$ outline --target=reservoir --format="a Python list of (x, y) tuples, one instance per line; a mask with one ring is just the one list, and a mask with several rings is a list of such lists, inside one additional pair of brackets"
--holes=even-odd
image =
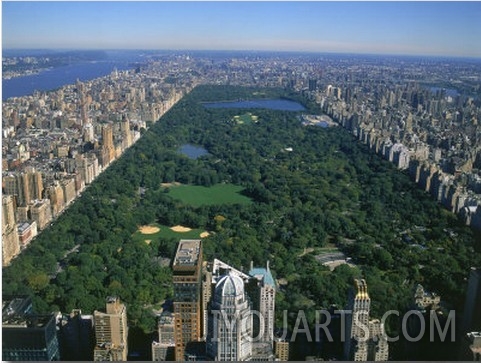
[(196, 159), (202, 156), (209, 155), (208, 151), (202, 147), (196, 146), (189, 144), (185, 144), (180, 147), (179, 152), (184, 155), (185, 155), (191, 159)]
[(306, 109), (300, 103), (293, 101), (281, 99), (272, 99), (268, 100), (247, 100), (233, 101), (211, 102), (203, 103), (204, 107), (209, 108), (240, 108), (244, 109), (251, 108), (261, 108), (273, 110), (286, 111), (303, 111)]

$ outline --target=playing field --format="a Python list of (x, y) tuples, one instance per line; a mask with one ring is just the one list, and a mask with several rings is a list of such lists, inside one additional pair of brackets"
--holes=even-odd
[[(188, 239), (196, 239), (208, 237), (209, 233), (207, 231), (200, 229), (191, 229), (187, 227), (179, 226), (173, 226), (171, 227), (163, 225), (157, 224), (152, 224), (152, 225), (140, 227), (138, 231), (134, 235), (135, 240), (143, 241), (149, 244), (154, 240), (158, 238), (165, 238)], [(145, 232), (148, 230), (148, 233)]]
[(242, 115), (238, 115), (234, 116), (233, 120), (238, 124), (248, 124), (257, 123), (258, 121), (258, 116), (253, 114), (249, 112)]
[(177, 199), (185, 203), (196, 207), (206, 205), (231, 204), (246, 204), (252, 202), (249, 198), (239, 193), (244, 189), (242, 187), (231, 184), (218, 184), (210, 187), (187, 185), (181, 185), (170, 188), (169, 195), (173, 198)]

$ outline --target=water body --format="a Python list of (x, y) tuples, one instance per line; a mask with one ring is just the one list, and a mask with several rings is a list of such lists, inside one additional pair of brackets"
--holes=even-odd
[(189, 144), (185, 144), (180, 147), (179, 151), (180, 153), (185, 155), (191, 159), (196, 159), (202, 156), (209, 155), (208, 151), (202, 147), (196, 146)]
[(324, 128), (328, 128), (329, 126), (329, 124), (327, 122), (323, 121), (322, 121), (318, 123), (313, 126)]
[(20, 77), (16, 77), (11, 79), (2, 81), (2, 99), (5, 100), (12, 97), (19, 97), (31, 95), (36, 91), (47, 91), (54, 90), (69, 84), (74, 84), (77, 80), (86, 81), (102, 77), (110, 74), (114, 69), (121, 70), (125, 70), (134, 68), (126, 61), (93, 61), (76, 63), (70, 65), (58, 67), (44, 71), (39, 74)]
[(249, 108), (261, 108), (273, 110), (288, 111), (303, 111), (306, 109), (299, 103), (294, 101), (279, 99), (273, 99), (269, 100), (246, 100), (236, 101), (214, 102), (203, 103), (204, 107), (209, 108), (240, 108), (244, 109)]

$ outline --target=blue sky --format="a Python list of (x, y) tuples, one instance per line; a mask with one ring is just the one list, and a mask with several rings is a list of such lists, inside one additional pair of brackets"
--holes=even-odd
[(224, 2), (152, 1), (140, 2), (128, 1), (86, 2), (56, 1), (50, 2), (2, 1), (2, 49), (20, 48), (111, 49), (198, 49), (263, 50), (403, 54), (413, 54), (481, 57), (481, 2), (320, 2), (256, 1)]

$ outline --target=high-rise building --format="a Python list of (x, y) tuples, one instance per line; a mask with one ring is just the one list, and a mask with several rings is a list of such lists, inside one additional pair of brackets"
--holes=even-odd
[(250, 308), (250, 303), (244, 288), (244, 280), (234, 273), (230, 272), (225, 275), (217, 282), (211, 302), (209, 316), (209, 323), (208, 334), (206, 344), (206, 352), (209, 357), (217, 361), (243, 361), (250, 360), (252, 356), (252, 316)]
[(463, 332), (481, 331), (481, 268), (472, 267), (470, 273), (466, 298), (464, 310), (463, 323)]
[(113, 135), (113, 129), (112, 124), (108, 124), (103, 126), (102, 131), (102, 148), (101, 152), (102, 164), (104, 167), (110, 164), (114, 160), (115, 156), (115, 149)]
[(369, 331), (368, 350), (368, 354), (367, 361), (387, 361), (389, 357), (389, 348), (388, 343), (383, 324), (378, 320), (377, 319), (369, 321)]
[(279, 338), (275, 338), (274, 341), (274, 348), (275, 356), (276, 360), (281, 361), (289, 361), (289, 341), (284, 339)]
[(347, 329), (346, 331), (347, 335), (345, 345), (345, 360), (366, 361), (368, 357), (368, 348), (367, 341), (369, 337), (369, 324), (370, 299), (367, 290), (367, 285), (365, 279), (355, 279), (355, 283), (356, 291), (355, 295), (351, 297), (349, 305), (351, 312), (347, 318)]
[(13, 196), (9, 195), (3, 195), (2, 198), (2, 266), (6, 266), (10, 264), (11, 260), (20, 253), (20, 246), (17, 225), (15, 221), (15, 212), (14, 201)]
[(34, 220), (37, 224), (37, 228), (42, 231), (49, 224), (52, 219), (52, 213), (50, 201), (49, 199), (45, 199), (36, 202), (30, 209), (31, 213), (32, 220)]
[(123, 146), (124, 150), (132, 145), (132, 136), (130, 128), (130, 123), (128, 119), (124, 117), (121, 123), (121, 133)]
[(96, 343), (94, 351), (94, 361), (127, 361), (128, 348), (127, 341), (128, 331), (126, 306), (122, 303), (118, 297), (108, 297), (106, 303), (106, 312), (94, 311), (94, 323)]
[(208, 305), (211, 299), (212, 291), (212, 265), (204, 261), (202, 271), (202, 300), (203, 322), (203, 339), (205, 339), (207, 335), (208, 317)]
[(363, 279), (355, 279), (355, 293), (351, 294), (349, 305), (350, 314), (346, 319), (346, 328), (347, 338), (344, 344), (344, 357), (346, 360), (363, 361), (384, 361), (388, 359), (389, 349), (387, 338), (383, 324), (378, 320), (369, 320), (370, 306), (371, 301), (368, 294), (366, 281)]
[(152, 344), (152, 361), (171, 361), (174, 359), (175, 339), (175, 322), (174, 315), (169, 311), (163, 311), (159, 318), (158, 325), (158, 342), (154, 341)]
[[(273, 350), (273, 341), (275, 302), (275, 282), (270, 271), (268, 262), (266, 268), (254, 268), (252, 262), (249, 273), (245, 273), (215, 258), (213, 263), (206, 266), (206, 271), (205, 276), (209, 276), (207, 280), (211, 281), (211, 289), (205, 289), (212, 291), (208, 294), (204, 291), (205, 297), (212, 296), (209, 306), (211, 311), (214, 298), (214, 292), (219, 281), (227, 275), (235, 276), (243, 281), (245, 293), (250, 305), (250, 309), (252, 317), (251, 342), (251, 359), (263, 361), (273, 360), (275, 358)], [(213, 314), (209, 312), (209, 328), (212, 329), (212, 322)], [(211, 339), (208, 334), (207, 345), (210, 344), (208, 339)], [(209, 335), (212, 337), (212, 330)]]
[(199, 342), (201, 342), (203, 334), (203, 324), (202, 297), (202, 261), (203, 261), (201, 240), (180, 240), (173, 263), (174, 303), (175, 335), (175, 360), (180, 361), (187, 360), (191, 357), (198, 356), (202, 354)]
[(258, 281), (257, 292), (252, 293), (254, 296), (252, 300), (254, 300), (253, 309), (259, 312), (259, 319), (254, 320), (259, 323), (254, 323), (254, 336), (259, 338), (259, 342), (268, 343), (272, 352), (275, 316), (275, 298), (276, 288), (274, 280), (269, 267), (269, 262), (267, 262), (266, 268), (254, 268), (252, 262), (249, 274)]
[(81, 311), (82, 310), (74, 309), (71, 313), (60, 316), (57, 320), (57, 328), (60, 347), (60, 356), (62, 360), (71, 361), (92, 361), (95, 342), (94, 329), (94, 320), (92, 315), (83, 315)]
[(7, 297), (3, 296), (2, 323), (2, 361), (54, 361), (60, 359), (59, 346), (56, 333), (56, 318), (55, 314), (43, 315), (32, 314), (32, 304), (30, 298), (26, 297)]
[(476, 361), (481, 362), (481, 332), (471, 332), (466, 334), (463, 338), (461, 342), (460, 353), (458, 359), (464, 361)]
[(15, 196), (17, 206), (25, 206), (34, 200), (42, 199), (43, 187), (42, 174), (31, 167), (26, 172), (8, 175), (3, 178), (3, 182), (5, 190), (5, 194)]

